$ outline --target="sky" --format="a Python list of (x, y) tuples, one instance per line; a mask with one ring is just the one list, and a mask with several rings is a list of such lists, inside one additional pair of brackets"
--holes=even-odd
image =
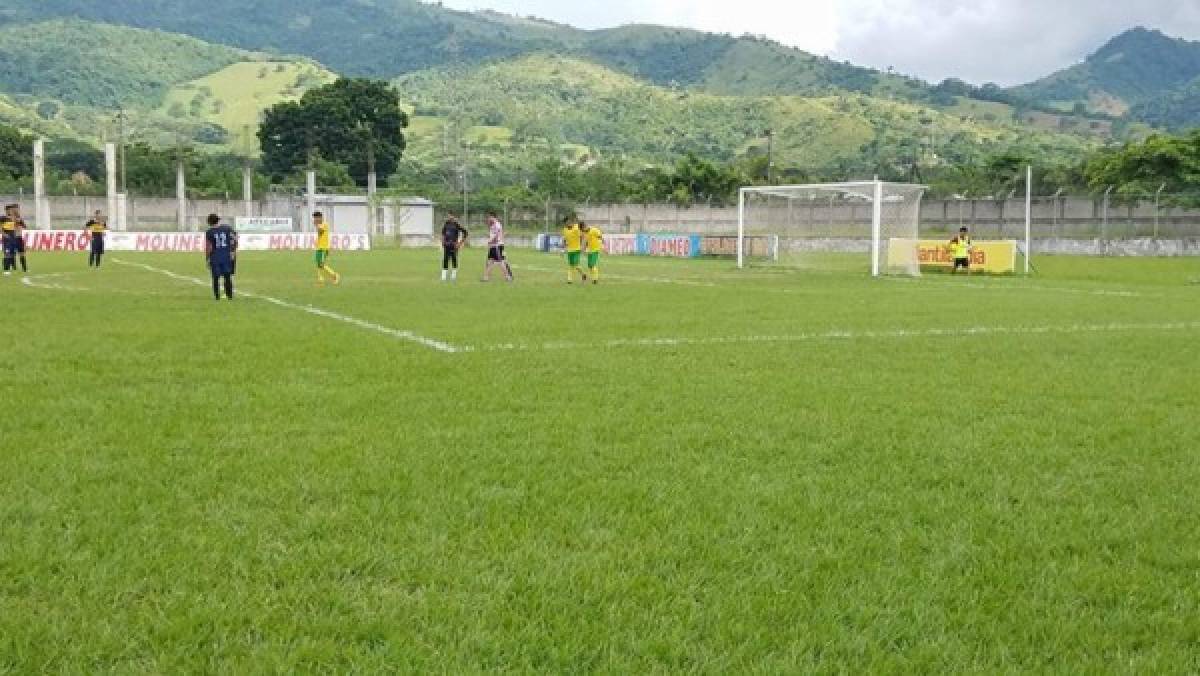
[(606, 0), (602, 2), (562, 0), (441, 0), (444, 5), (458, 9), (491, 9), (524, 16), (537, 16), (585, 28), (603, 28), (629, 23), (656, 23), (724, 33), (765, 35), (782, 43), (855, 64), (905, 73), (933, 81), (956, 76), (977, 84), (990, 82), (1007, 85), (1029, 82), (1082, 60), (1116, 34), (1140, 24), (1179, 37), (1200, 40), (1200, 0), (737, 0)]

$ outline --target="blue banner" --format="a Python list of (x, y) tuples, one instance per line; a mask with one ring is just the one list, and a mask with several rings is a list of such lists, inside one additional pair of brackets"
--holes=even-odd
[(701, 237), (697, 235), (680, 235), (640, 234), (638, 238), (637, 250), (639, 255), (666, 257), (689, 258), (699, 257), (701, 253)]
[[(696, 258), (702, 255), (702, 237), (697, 235), (647, 234), (636, 235), (611, 235), (606, 238), (605, 253), (618, 254), (634, 254), (644, 256), (687, 258)], [(547, 253), (560, 253), (565, 250), (562, 235), (538, 234), (534, 248)]]

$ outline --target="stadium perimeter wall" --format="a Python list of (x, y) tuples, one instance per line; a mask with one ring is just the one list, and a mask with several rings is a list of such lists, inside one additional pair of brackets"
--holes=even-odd
[[(1035, 200), (1033, 212), (1034, 252), (1044, 254), (1110, 256), (1200, 256), (1200, 210), (1171, 207), (1155, 208), (1153, 204), (1105, 206), (1102, 200), (1079, 198), (1046, 198)], [(781, 252), (833, 252), (864, 253), (868, 251), (869, 203), (795, 202), (789, 205), (778, 199), (770, 206), (758, 205), (750, 220), (749, 234), (779, 234)], [(705, 235), (729, 235), (737, 232), (738, 216), (736, 207), (697, 206), (686, 208), (668, 204), (607, 204), (579, 208), (579, 217), (612, 233), (683, 233)], [(926, 200), (922, 203), (920, 231), (924, 238), (948, 237), (960, 227), (969, 227), (977, 239), (1025, 239), (1024, 200)]]

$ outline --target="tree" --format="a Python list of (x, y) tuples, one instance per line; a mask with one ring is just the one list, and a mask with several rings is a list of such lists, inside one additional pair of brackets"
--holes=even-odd
[(0, 126), (0, 178), (12, 180), (31, 175), (32, 171), (32, 147), (33, 139), (10, 127)]
[(401, 110), (398, 93), (385, 82), (359, 78), (345, 79), (311, 90), (298, 102), (284, 102), (267, 110), (258, 134), (262, 149), (264, 170), (278, 179), (309, 165), (317, 158), (345, 166), (359, 185), (366, 185), (368, 173), (373, 170), (382, 178), (395, 172), (406, 146), (403, 131), (408, 125), (408, 116)]
[(1120, 148), (1101, 152), (1087, 162), (1083, 173), (1090, 188), (1096, 192), (1101, 192), (1115, 185), (1117, 198), (1140, 199), (1153, 195), (1164, 184), (1170, 192), (1193, 192), (1200, 184), (1200, 130), (1184, 137), (1154, 135), (1139, 143), (1132, 143)]

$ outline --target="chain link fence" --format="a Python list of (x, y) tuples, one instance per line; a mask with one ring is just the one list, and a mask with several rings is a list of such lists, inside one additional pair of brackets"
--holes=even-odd
[[(661, 232), (723, 235), (736, 233), (738, 214), (735, 206), (619, 203), (599, 204), (561, 200), (533, 201), (467, 201), (444, 201), (433, 205), (435, 227), (454, 212), (472, 232), (485, 228), (486, 213), (494, 210), (513, 234), (556, 232), (564, 218), (575, 216), (613, 233)], [(1195, 201), (1195, 196), (1164, 195), (1156, 201), (1114, 203), (1103, 198), (1058, 196), (1034, 198), (1032, 210), (1035, 239), (1119, 240), (1130, 239), (1200, 239), (1200, 208), (1176, 206)], [(307, 199), (301, 190), (275, 190), (249, 202), (234, 198), (211, 199), (131, 196), (126, 200), (126, 224), (129, 231), (148, 232), (201, 231), (210, 212), (230, 220), (240, 217), (291, 218), (298, 232), (307, 227)], [(1020, 199), (924, 199), (921, 210), (921, 234), (933, 237), (950, 234), (965, 226), (980, 238), (1017, 239), (1024, 238), (1025, 202)], [(770, 223), (774, 234), (786, 237), (869, 237), (851, 224), (869, 221), (870, 203), (823, 198), (814, 200), (773, 200), (754, 220)], [(107, 214), (110, 204), (105, 196), (54, 195), (47, 198), (49, 216), (55, 230), (81, 228), (96, 210)], [(333, 223), (346, 224), (348, 232), (367, 231), (360, 213), (367, 202), (365, 191), (318, 190), (317, 205)], [(35, 208), (33, 196), (27, 193), (0, 195), (0, 202), (19, 204), (26, 219), (33, 225)], [(389, 219), (386, 207), (407, 198), (381, 193), (373, 205), (377, 225)]]
[[(1034, 198), (1032, 205), (1033, 237), (1040, 239), (1179, 239), (1200, 238), (1200, 209), (1175, 206), (1189, 196), (1164, 196), (1158, 201), (1116, 204), (1100, 198), (1055, 196)], [(578, 206), (577, 215), (612, 232), (675, 232), (719, 235), (737, 233), (738, 208), (726, 206), (622, 203)], [(754, 220), (771, 224), (772, 233), (787, 237), (869, 237), (869, 233), (849, 225), (870, 221), (871, 203), (830, 197), (811, 200), (779, 199), (755, 207), (761, 210)], [(921, 235), (945, 236), (967, 226), (980, 238), (1017, 239), (1024, 238), (1026, 202), (1022, 199), (924, 199), (920, 212)]]

